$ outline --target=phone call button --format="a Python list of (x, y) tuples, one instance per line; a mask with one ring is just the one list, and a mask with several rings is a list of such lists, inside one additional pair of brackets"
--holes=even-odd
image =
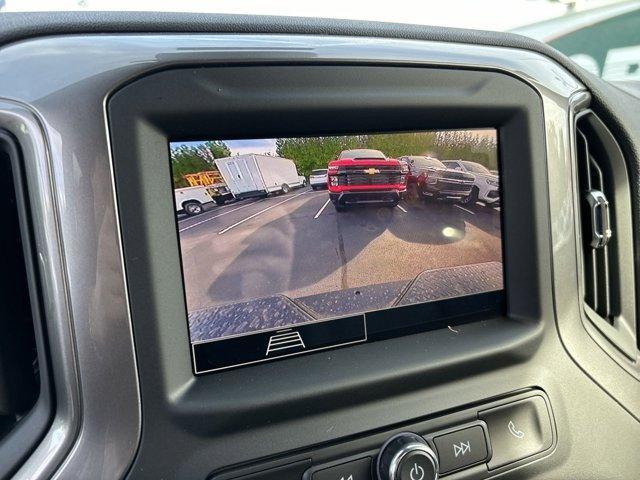
[(546, 402), (540, 395), (490, 409), (479, 413), (479, 419), (486, 421), (493, 452), (492, 457), (488, 464), (490, 469), (494, 469), (536, 454), (552, 447), (552, 425)]

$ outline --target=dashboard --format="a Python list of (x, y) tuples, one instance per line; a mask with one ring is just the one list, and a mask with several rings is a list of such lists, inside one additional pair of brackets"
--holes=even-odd
[[(0, 478), (159, 478), (325, 480), (395, 480), (517, 478), (634, 478), (639, 469), (640, 407), (637, 305), (638, 147), (640, 98), (587, 74), (551, 48), (515, 35), (358, 22), (266, 17), (95, 14), (89, 23), (80, 15), (10, 21), (0, 39), (0, 139), (11, 229), (14, 264), (4, 274), (2, 303), (29, 319), (32, 359), (3, 354), (0, 411), (15, 420), (0, 435)], [(29, 401), (12, 402), (30, 375), (37, 380)], [(10, 291), (17, 271), (25, 285)]]

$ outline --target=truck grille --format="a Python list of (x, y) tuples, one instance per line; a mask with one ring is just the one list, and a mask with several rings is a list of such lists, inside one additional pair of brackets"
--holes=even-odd
[(455, 183), (440, 179), (438, 183), (441, 189), (441, 193), (457, 192), (462, 193), (467, 193), (471, 191), (473, 184), (471, 183), (463, 183), (457, 182)]
[(447, 170), (443, 176), (450, 179), (459, 180), (471, 181), (472, 183), (475, 179), (476, 178), (474, 176), (470, 174), (453, 170)]
[(380, 171), (377, 173), (369, 173), (370, 167), (349, 167), (343, 168), (338, 171), (338, 185), (343, 186), (381, 185), (390, 184), (398, 184), (403, 183), (403, 176), (399, 168), (395, 166), (390, 167), (380, 166), (370, 168)]

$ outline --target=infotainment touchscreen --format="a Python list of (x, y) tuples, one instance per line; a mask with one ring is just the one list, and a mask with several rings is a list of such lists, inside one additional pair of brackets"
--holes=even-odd
[(504, 309), (501, 220), (501, 191), (496, 129), (457, 130), (247, 139), (212, 139), (170, 143), (173, 187), (191, 345), (196, 374), (263, 362), (437, 328), (444, 328)]

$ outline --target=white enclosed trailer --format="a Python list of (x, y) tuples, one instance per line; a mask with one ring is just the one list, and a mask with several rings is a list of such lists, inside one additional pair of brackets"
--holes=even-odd
[(245, 154), (216, 159), (215, 163), (230, 190), (236, 198), (240, 198), (282, 192), (286, 193), (292, 189), (303, 185), (304, 177), (299, 176), (293, 161), (285, 158), (255, 154)]

